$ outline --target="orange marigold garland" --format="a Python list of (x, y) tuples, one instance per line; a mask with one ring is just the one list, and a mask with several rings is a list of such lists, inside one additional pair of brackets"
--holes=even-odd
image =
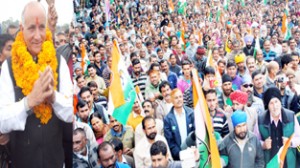
[[(38, 55), (38, 61), (37, 63), (34, 61), (32, 56), (27, 50), (22, 31), (17, 34), (15, 41), (12, 46), (12, 68), (14, 77), (16, 81), (16, 85), (22, 89), (22, 93), (26, 96), (32, 91), (35, 81), (39, 78), (39, 71), (43, 72), (48, 65), (50, 66), (53, 72), (54, 76), (54, 89), (57, 90), (57, 81), (58, 75), (56, 71), (58, 65), (57, 63), (56, 52), (53, 43), (52, 38), (52, 34), (48, 28), (46, 31), (46, 39), (43, 43), (41, 52)], [(36, 117), (39, 118), (42, 124), (47, 124), (52, 117), (52, 106), (45, 102), (33, 108)]]

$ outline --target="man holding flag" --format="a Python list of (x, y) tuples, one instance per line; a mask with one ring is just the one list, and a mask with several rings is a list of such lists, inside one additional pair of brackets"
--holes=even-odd
[[(267, 110), (264, 114), (259, 115), (258, 120), (256, 127), (254, 131), (259, 139), (261, 140), (261, 144), (264, 151), (264, 156), (267, 167), (278, 167), (283, 163), (285, 168), (292, 168), (296, 167), (296, 147), (300, 145), (300, 127), (298, 122), (295, 116), (294, 112), (291, 111), (282, 107), (281, 100), (281, 95), (279, 89), (275, 87), (271, 87), (266, 90), (263, 99)], [(289, 141), (291, 141), (289, 147), (283, 150), (279, 149)], [(280, 154), (286, 152), (286, 158)], [(274, 162), (273, 158), (278, 160)], [(281, 156), (280, 161), (278, 156)], [(290, 136), (294, 133), (293, 137)], [(270, 163), (271, 159), (273, 161)]]

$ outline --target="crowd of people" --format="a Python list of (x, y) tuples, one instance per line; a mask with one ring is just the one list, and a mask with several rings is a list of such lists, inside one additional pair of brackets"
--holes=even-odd
[[(89, 167), (134, 167), (138, 168), (151, 167), (182, 167), (180, 152), (190, 148), (193, 152), (196, 168), (205, 164), (201, 152), (197, 147), (196, 136), (206, 131), (196, 129), (195, 123), (200, 119), (194, 118), (195, 106), (193, 99), (193, 81), (192, 70), (197, 69), (199, 82), (201, 83), (219, 149), (220, 161), (223, 167), (265, 167), (278, 152), (283, 145), (290, 142), (285, 161), (280, 163), (287, 168), (300, 166), (300, 73), (299, 62), (300, 50), (299, 3), (295, 1), (246, 1), (242, 0), (182, 1), (173, 0), (163, 1), (153, 0), (149, 1), (117, 0), (113, 1), (85, 0), (73, 0), (74, 10), (74, 18), (67, 32), (52, 32), (55, 37), (53, 42), (57, 52), (66, 60), (73, 83), (74, 106), (73, 125), (73, 142), (72, 167)], [(135, 100), (126, 124), (122, 124), (108, 111), (110, 86), (112, 79), (112, 47), (117, 40), (122, 61), (127, 69), (134, 87), (138, 87), (141, 93)], [(10, 50), (18, 29), (13, 25), (8, 28), (7, 34), (0, 35), (0, 66), (11, 54)], [(0, 145), (5, 145), (9, 141), (8, 134), (3, 134), (0, 129)], [(63, 138), (64, 143), (72, 140)]]
[[(299, 64), (300, 38), (298, 2), (274, 1), (187, 1), (186, 6), (182, 5), (185, 1), (125, 1), (121, 0), (112, 2), (100, 1), (78, 1), (74, 0), (74, 19), (72, 23), (74, 45), (72, 55), (74, 75), (74, 94), (77, 98), (75, 122), (85, 130), (81, 139), (83, 146), (74, 146), (73, 164), (78, 167), (83, 164), (93, 167), (97, 155), (89, 157), (97, 144), (104, 145), (110, 144), (114, 147), (116, 156), (100, 155), (100, 166), (104, 166), (124, 163), (131, 167), (180, 167), (180, 152), (191, 146), (196, 146), (195, 132), (206, 133), (202, 130), (195, 130), (195, 123), (198, 119), (194, 117), (194, 107), (191, 70), (196, 69), (204, 92), (219, 148), (222, 166), (233, 167), (265, 167), (292, 135), (290, 146), (283, 167), (299, 167), (300, 123), (300, 77)], [(117, 40), (121, 56), (135, 87), (139, 87), (142, 97), (136, 99), (126, 124), (122, 124), (107, 112), (108, 96), (112, 73), (112, 58), (111, 51), (113, 40)], [(83, 66), (84, 58), (83, 47), (86, 51), (89, 66)], [(196, 165), (202, 165), (200, 158), (195, 159)], [(73, 139), (78, 136), (75, 129)], [(84, 159), (87, 153), (90, 160)]]

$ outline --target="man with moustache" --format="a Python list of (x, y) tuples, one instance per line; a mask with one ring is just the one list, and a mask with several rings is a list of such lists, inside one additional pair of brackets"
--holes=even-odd
[(159, 85), (161, 82), (161, 78), (160, 74), (158, 70), (154, 70), (154, 69), (148, 72), (149, 77), (149, 81), (151, 81), (146, 84), (145, 94), (145, 98), (147, 99), (151, 99), (149, 100), (153, 101), (161, 96), (160, 92), (159, 91)]
[(160, 85), (159, 86), (159, 90), (163, 98), (162, 100), (158, 99), (154, 102), (156, 107), (155, 114), (156, 118), (159, 119), (163, 120), (166, 115), (168, 114), (171, 109), (173, 105), (171, 101), (171, 95), (170, 97), (171, 91), (172, 91), (171, 86), (168, 81), (162, 81)]
[[(153, 105), (151, 101), (150, 100), (146, 100), (142, 103), (142, 107), (144, 111), (145, 115), (146, 116), (150, 116), (154, 118), (156, 123), (157, 131), (158, 134), (163, 136), (163, 121), (160, 119), (155, 118), (155, 114)], [(136, 127), (135, 132), (135, 147), (141, 139), (145, 136), (145, 134), (142, 127), (142, 123), (141, 123)]]
[(103, 118), (103, 122), (108, 125), (109, 121), (106, 109), (101, 105), (99, 104), (94, 103), (94, 100), (93, 95), (89, 87), (82, 87), (78, 95), (79, 95), (81, 100), (85, 101), (88, 105), (89, 111), (89, 116), (94, 113), (96, 112), (100, 114)]
[(104, 136), (104, 141), (109, 141), (113, 139), (113, 138), (117, 138), (121, 140), (124, 146), (123, 153), (132, 156), (133, 152), (134, 144), (134, 132), (131, 126), (123, 125), (116, 120), (113, 116), (109, 115), (109, 119), (110, 125), (109, 123), (110, 129)]
[(126, 164), (120, 163), (117, 161), (117, 157), (116, 153), (112, 144), (108, 142), (104, 142), (100, 144), (97, 150), (98, 156), (98, 160), (101, 166), (99, 167), (102, 168), (130, 168), (130, 166)]
[(263, 152), (259, 141), (257, 137), (252, 132), (248, 131), (247, 122), (247, 116), (245, 112), (239, 110), (235, 112), (231, 115), (232, 124), (234, 127), (234, 131), (230, 132), (223, 140), (218, 147), (220, 152), (222, 167), (234, 168), (236, 167), (251, 168), (255, 167), (260, 168), (264, 168), (265, 165)]
[(245, 36), (244, 40), (246, 45), (243, 49), (243, 51), (246, 56), (251, 55), (251, 57), (254, 53), (254, 46), (252, 45), (254, 37), (253, 39), (253, 36), (249, 35), (248, 35), (246, 36)]
[(167, 142), (164, 136), (157, 134), (156, 122), (154, 118), (151, 116), (147, 116), (143, 119), (142, 123), (142, 127), (144, 132), (146, 136), (145, 136), (140, 140), (136, 146), (134, 151), (135, 167), (139, 168), (140, 167), (150, 167), (151, 165), (151, 160), (150, 151), (151, 145), (155, 142), (159, 140), (164, 142), (167, 143)]
[(247, 107), (255, 108), (258, 115), (264, 112), (265, 110), (264, 105), (262, 99), (259, 98), (253, 95), (253, 84), (250, 76), (249, 76), (245, 78), (244, 77), (241, 87), (241, 91), (247, 93), (248, 95)]
[(82, 167), (89, 168), (95, 168), (99, 167), (99, 164), (97, 160), (97, 150), (98, 144), (95, 142), (93, 143), (87, 140), (86, 134), (84, 130), (85, 129), (80, 128), (78, 128), (73, 131), (73, 168), (84, 168)]
[(253, 91), (254, 95), (262, 99), (265, 91), (266, 91), (267, 87), (265, 84), (265, 76), (263, 75), (261, 70), (259, 69), (255, 71), (254, 71), (251, 76), (252, 77), (253, 87), (254, 88)]
[(284, 167), (291, 168), (296, 167), (296, 147), (300, 145), (300, 127), (298, 122), (295, 116), (294, 112), (291, 111), (282, 107), (281, 97), (280, 90), (275, 87), (271, 87), (266, 90), (263, 100), (266, 110), (263, 114), (259, 115), (257, 124), (254, 131), (261, 143), (264, 153), (265, 164), (267, 163), (277, 154), (279, 150), (292, 134), (294, 134), (293, 138), (291, 139), (291, 143), (288, 149), (287, 154), (285, 158)]
[(222, 77), (222, 93), (218, 95), (218, 104), (220, 108), (226, 110), (224, 111), (228, 111), (229, 110), (231, 105), (232, 105), (232, 103), (229, 97), (229, 95), (233, 92), (232, 85), (232, 80), (231, 78), (228, 74), (224, 74)]
[(248, 99), (248, 94), (239, 90), (238, 90), (233, 92), (230, 95), (230, 99), (232, 100), (232, 104), (231, 109), (232, 107), (232, 112), (228, 112), (227, 111), (226, 116), (228, 120), (228, 126), (230, 131), (234, 130), (234, 128), (231, 121), (231, 117), (236, 111), (240, 110), (245, 112), (247, 116), (247, 128), (252, 132), (257, 121), (257, 117), (258, 115), (256, 111), (255, 111), (256, 109), (246, 106)]
[(139, 59), (133, 59), (132, 62), (133, 72), (132, 70), (131, 77), (134, 87), (138, 86), (143, 96), (144, 98), (145, 96), (145, 90), (146, 86), (147, 76), (143, 71), (142, 73), (142, 69), (141, 64)]
[(252, 56), (247, 56), (246, 61), (246, 66), (248, 70), (249, 75), (251, 76), (252, 74), (256, 69), (257, 68), (255, 62), (255, 58)]

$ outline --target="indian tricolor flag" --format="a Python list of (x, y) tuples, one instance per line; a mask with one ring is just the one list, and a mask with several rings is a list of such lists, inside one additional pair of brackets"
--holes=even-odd
[(195, 122), (196, 141), (200, 154), (201, 158), (200, 159), (200, 167), (203, 168), (221, 168), (221, 162), (216, 139), (213, 133), (212, 119), (211, 119), (201, 86), (198, 79), (198, 75), (197, 70), (193, 69), (192, 72), (193, 76), (192, 85), (193, 92), (194, 112), (194, 116), (197, 122)]
[(282, 32), (284, 35), (284, 39), (287, 40), (292, 36), (291, 31), (291, 30), (288, 23), (287, 18), (289, 14), (288, 2), (286, 2), (286, 7), (284, 11), (284, 14), (282, 18)]
[(90, 60), (88, 59), (88, 55), (84, 44), (82, 44), (80, 45), (81, 55), (81, 66), (84, 74), (85, 72), (86, 76), (88, 72), (87, 71), (87, 67), (90, 63)]
[(277, 154), (270, 160), (266, 167), (267, 168), (279, 168), (283, 167), (286, 154), (291, 143), (291, 140), (294, 134), (292, 134), (288, 140), (286, 142), (279, 150)]
[(168, 3), (169, 13), (172, 13), (174, 11), (174, 7), (173, 0), (168, 0)]
[(215, 71), (215, 81), (213, 83), (215, 87), (220, 87), (222, 83), (222, 78), (219, 72), (217, 64), (213, 59), (212, 52), (212, 50), (209, 50), (208, 52), (208, 56), (206, 64), (206, 67), (209, 66), (213, 67)]
[(136, 98), (136, 93), (130, 77), (124, 63), (119, 50), (117, 41), (115, 40), (114, 40), (112, 48), (112, 65), (111, 72), (112, 70), (111, 79), (111, 84), (109, 88), (108, 112), (108, 113), (113, 116), (116, 120), (125, 125), (127, 122), (128, 117), (131, 111)]

